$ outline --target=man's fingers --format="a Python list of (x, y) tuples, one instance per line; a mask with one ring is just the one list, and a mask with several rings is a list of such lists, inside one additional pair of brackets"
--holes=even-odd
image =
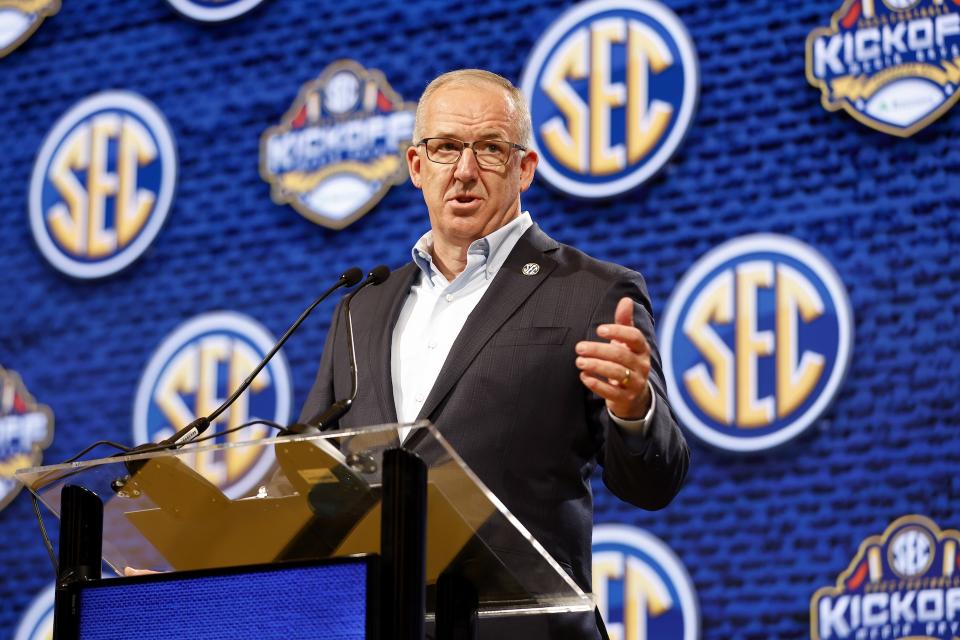
[(630, 366), (636, 362), (635, 357), (648, 357), (649, 353), (648, 345), (642, 335), (637, 338), (630, 338), (631, 342), (625, 342), (619, 341), (612, 343), (585, 341), (579, 342), (576, 347), (576, 352), (578, 356), (594, 357), (618, 362)]
[(607, 324), (598, 326), (597, 331), (597, 335), (602, 338), (624, 344), (629, 349), (637, 353), (644, 353), (648, 351), (648, 345), (646, 340), (641, 331), (635, 327), (616, 324)]
[[(641, 419), (649, 408), (649, 399), (644, 403), (643, 399), (646, 395), (646, 385), (641, 390), (624, 388), (614, 385), (603, 379), (595, 378), (581, 371), (580, 378), (586, 388), (607, 402), (608, 409), (616, 415), (628, 420)], [(644, 404), (647, 409), (642, 408)]]
[(619, 300), (614, 315), (614, 322), (619, 325), (633, 327), (634, 325), (633, 313), (634, 309), (634, 303), (632, 299), (628, 297), (624, 297)]
[[(598, 376), (604, 377), (614, 381), (620, 381), (628, 377), (629, 387), (640, 388), (646, 384), (646, 379), (649, 372), (649, 360), (641, 357), (634, 362), (627, 363), (593, 358), (577, 357), (576, 364), (581, 371)], [(630, 370), (630, 377), (625, 373)]]
[(585, 372), (580, 372), (580, 378), (583, 384), (591, 391), (603, 399), (609, 401), (618, 403), (623, 402), (627, 402), (636, 397), (637, 392), (614, 385), (604, 379), (597, 378)]

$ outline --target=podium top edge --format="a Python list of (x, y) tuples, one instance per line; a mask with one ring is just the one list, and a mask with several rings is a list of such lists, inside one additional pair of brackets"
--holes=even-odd
[(268, 445), (285, 442), (297, 442), (338, 439), (366, 434), (394, 431), (404, 428), (412, 431), (425, 429), (433, 433), (439, 434), (430, 420), (421, 420), (410, 423), (390, 423), (318, 432), (314, 434), (303, 434), (271, 437), (237, 442), (217, 442), (212, 439), (208, 442), (196, 443), (191, 442), (175, 448), (170, 447), (148, 451), (108, 456), (103, 458), (97, 458), (18, 469), (13, 473), (16, 479), (25, 484), (23, 477), (60, 471), (67, 471), (107, 464), (114, 464), (137, 460), (146, 460), (167, 455), (174, 452), (183, 452), (198, 453), (217, 450), (225, 450), (256, 445)]

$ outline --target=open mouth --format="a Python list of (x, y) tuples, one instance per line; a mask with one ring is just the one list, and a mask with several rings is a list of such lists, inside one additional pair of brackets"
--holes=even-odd
[(459, 195), (454, 198), (454, 201), (460, 204), (470, 204), (479, 201), (479, 198), (469, 195)]

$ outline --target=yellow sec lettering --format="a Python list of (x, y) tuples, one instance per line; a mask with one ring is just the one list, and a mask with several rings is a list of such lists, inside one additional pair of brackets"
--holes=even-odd
[(623, 145), (610, 146), (610, 113), (612, 108), (624, 106), (626, 98), (626, 92), (623, 83), (610, 83), (612, 44), (626, 41), (626, 22), (618, 17), (598, 20), (591, 25), (591, 56), (589, 89), (590, 111), (590, 170), (593, 175), (609, 175), (625, 168), (625, 150)]
[(734, 317), (734, 284), (733, 273), (728, 270), (715, 277), (704, 289), (694, 302), (683, 324), (683, 332), (701, 353), (713, 372), (711, 377), (704, 363), (698, 363), (683, 374), (684, 384), (698, 406), (713, 419), (723, 424), (732, 424), (734, 420), (733, 390), (734, 386), (734, 357), (731, 351), (713, 329), (710, 324), (730, 324)]
[[(234, 339), (232, 352), (229, 359), (228, 388), (231, 392), (239, 387), (244, 380), (260, 361), (261, 356), (245, 342)], [(228, 428), (232, 429), (250, 420), (249, 405), (250, 394), (257, 393), (269, 387), (272, 382), (266, 368), (256, 376), (247, 391), (237, 398), (229, 410)], [(250, 469), (260, 452), (257, 447), (244, 447), (226, 450), (227, 477), (231, 482)], [(267, 433), (266, 427), (259, 425), (253, 425), (243, 430), (230, 433), (226, 436), (229, 442), (255, 440), (265, 437)]]
[[(216, 409), (223, 400), (217, 396), (218, 381), (218, 370), (221, 362), (227, 362), (231, 348), (231, 340), (225, 336), (214, 335), (203, 338), (199, 341), (197, 368), (198, 368), (198, 385), (196, 391), (195, 416), (206, 416)], [(225, 464), (214, 456), (214, 452), (209, 450), (196, 453), (195, 469), (214, 484), (223, 485), (228, 477)], [(219, 417), (218, 422), (223, 420)]]
[[(683, 324), (683, 331), (705, 360), (684, 372), (683, 379), (686, 389), (703, 412), (718, 422), (747, 429), (763, 427), (772, 423), (775, 418), (784, 418), (799, 408), (814, 390), (826, 369), (826, 358), (821, 354), (807, 350), (800, 353), (799, 322), (809, 323), (824, 315), (825, 305), (815, 287), (797, 270), (785, 264), (774, 265), (769, 261), (749, 261), (736, 266), (735, 273), (730, 269), (717, 275), (694, 300)], [(758, 308), (757, 300), (760, 289), (775, 289), (775, 331), (757, 329)], [(758, 374), (759, 358), (774, 357), (775, 394), (760, 398)], [(734, 348), (733, 353), (715, 332), (711, 325), (734, 325)]]
[(794, 411), (810, 395), (825, 369), (825, 359), (823, 355), (806, 350), (799, 360), (797, 355), (799, 348), (798, 315), (806, 324), (823, 315), (824, 304), (816, 289), (798, 272), (784, 263), (777, 266), (776, 319), (777, 344), (776, 355), (777, 416), (782, 418)]
[[(49, 178), (63, 200), (51, 206), (47, 214), (52, 235), (65, 250), (75, 255), (93, 258), (102, 258), (129, 244), (144, 226), (156, 200), (156, 194), (138, 187), (138, 169), (156, 159), (158, 150), (146, 128), (133, 118), (112, 113), (101, 113), (88, 122), (78, 125), (68, 136), (51, 162)], [(117, 141), (117, 159), (115, 173), (108, 169), (109, 146)], [(108, 225), (106, 210), (108, 197), (114, 199), (114, 224)], [(78, 171), (86, 171), (86, 184), (81, 183), (74, 174)]]
[[(637, 558), (613, 551), (594, 553), (593, 564), (593, 579), (592, 586), (597, 606), (606, 623), (608, 634), (611, 640), (648, 640), (648, 616), (657, 617), (662, 615), (672, 608), (673, 604), (668, 588), (661, 578), (643, 562)], [(614, 580), (623, 580), (623, 622), (612, 622), (609, 618), (609, 583)]]
[(554, 116), (542, 126), (541, 131), (546, 146), (559, 163), (573, 171), (583, 173), (588, 171), (588, 152), (586, 127), (588, 119), (588, 107), (566, 80), (587, 78), (589, 64), (588, 55), (588, 31), (584, 28), (580, 28), (564, 41), (545, 69), (540, 87), (551, 99), (564, 116)]
[(66, 138), (51, 163), (48, 176), (64, 200), (53, 205), (48, 212), (48, 220), (51, 232), (60, 246), (74, 255), (85, 255), (87, 250), (87, 223), (88, 215), (86, 191), (74, 174), (74, 170), (83, 170), (89, 165), (90, 139), (90, 124), (84, 123), (74, 129)]
[(90, 160), (87, 172), (87, 188), (89, 213), (88, 222), (88, 255), (93, 258), (102, 258), (116, 250), (116, 232), (105, 227), (106, 198), (117, 193), (117, 175), (107, 171), (108, 143), (118, 137), (120, 128), (120, 116), (110, 113), (97, 115), (93, 120), (90, 147)]
[(627, 126), (627, 161), (631, 164), (639, 162), (663, 136), (670, 122), (674, 107), (660, 100), (651, 100), (649, 96), (650, 72), (658, 74), (673, 65), (673, 59), (668, 46), (654, 30), (639, 22), (631, 20), (628, 29), (628, 38), (627, 71), (628, 75)]
[(116, 205), (116, 240), (120, 247), (128, 245), (144, 226), (156, 200), (156, 194), (146, 189), (138, 188), (138, 169), (156, 160), (158, 152), (152, 138), (140, 122), (130, 117), (125, 117), (120, 135), (118, 155), (118, 174), (119, 182)]
[(187, 345), (165, 369), (157, 384), (153, 399), (164, 415), (168, 424), (172, 427), (171, 433), (196, 419), (194, 413), (184, 402), (182, 398), (183, 394), (195, 394), (197, 387), (197, 349), (195, 345)]
[(667, 612), (672, 606), (672, 601), (667, 587), (658, 575), (637, 558), (627, 557), (626, 564), (625, 591), (625, 637), (630, 640), (648, 640), (648, 616), (657, 617)]
[[(166, 369), (158, 382), (154, 399), (174, 431), (193, 421), (197, 416), (208, 415), (224, 401), (217, 394), (219, 385), (218, 371), (223, 364), (227, 365), (228, 377), (226, 388), (230, 391), (237, 388), (260, 360), (257, 352), (244, 342), (223, 336), (210, 336), (184, 348)], [(250, 468), (258, 452), (252, 449), (226, 450), (223, 460), (216, 457), (212, 451), (202, 451), (187, 457), (187, 462), (212, 483), (221, 484), (234, 481)], [(227, 422), (227, 429), (236, 427), (249, 420), (249, 393), (255, 393), (270, 387), (271, 381), (268, 371), (262, 371), (253, 381), (247, 393), (242, 394), (230, 408), (214, 422)], [(254, 426), (239, 432), (228, 434), (228, 442), (262, 438), (267, 434), (264, 427)], [(195, 395), (195, 405), (191, 409), (183, 400), (183, 395)]]
[(624, 554), (613, 551), (605, 551), (593, 553), (592, 568), (592, 589), (596, 605), (607, 625), (608, 636), (613, 640), (622, 640), (621, 625), (615, 625), (609, 622), (609, 588), (611, 580), (619, 580), (623, 578), (624, 570)]
[[(563, 114), (546, 121), (541, 130), (546, 147), (560, 164), (573, 171), (601, 176), (616, 173), (641, 160), (665, 134), (673, 114), (673, 106), (663, 101), (650, 99), (649, 92), (651, 74), (659, 74), (675, 63), (666, 42), (652, 28), (637, 21), (612, 17), (597, 20), (587, 28), (578, 29), (560, 45), (546, 66), (540, 86)], [(625, 44), (627, 55), (626, 84), (612, 81), (611, 53), (613, 46)], [(610, 145), (611, 110), (625, 106), (626, 144)], [(580, 98), (567, 81), (588, 78), (589, 106)]]
[(757, 310), (757, 288), (771, 288), (774, 284), (773, 264), (768, 261), (750, 261), (737, 266), (737, 308), (736, 331), (737, 391), (737, 426), (745, 428), (757, 428), (769, 424), (774, 418), (774, 401), (772, 397), (758, 398), (759, 387), (757, 374), (758, 358), (772, 354), (774, 345), (773, 336), (770, 331), (760, 331), (756, 330)]

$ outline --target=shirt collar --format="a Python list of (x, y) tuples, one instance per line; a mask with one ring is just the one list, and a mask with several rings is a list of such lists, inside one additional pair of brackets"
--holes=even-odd
[[(525, 211), (512, 221), (484, 237), (472, 242), (468, 247), (468, 269), (473, 260), (469, 260), (470, 255), (482, 256), (475, 265), (484, 265), (487, 279), (492, 279), (502, 266), (519, 239), (533, 224), (530, 214)], [(432, 250), (433, 244), (432, 231), (427, 231), (417, 242), (412, 250), (412, 257), (413, 261), (425, 276), (427, 281), (432, 281), (434, 274), (438, 273), (432, 262)]]

